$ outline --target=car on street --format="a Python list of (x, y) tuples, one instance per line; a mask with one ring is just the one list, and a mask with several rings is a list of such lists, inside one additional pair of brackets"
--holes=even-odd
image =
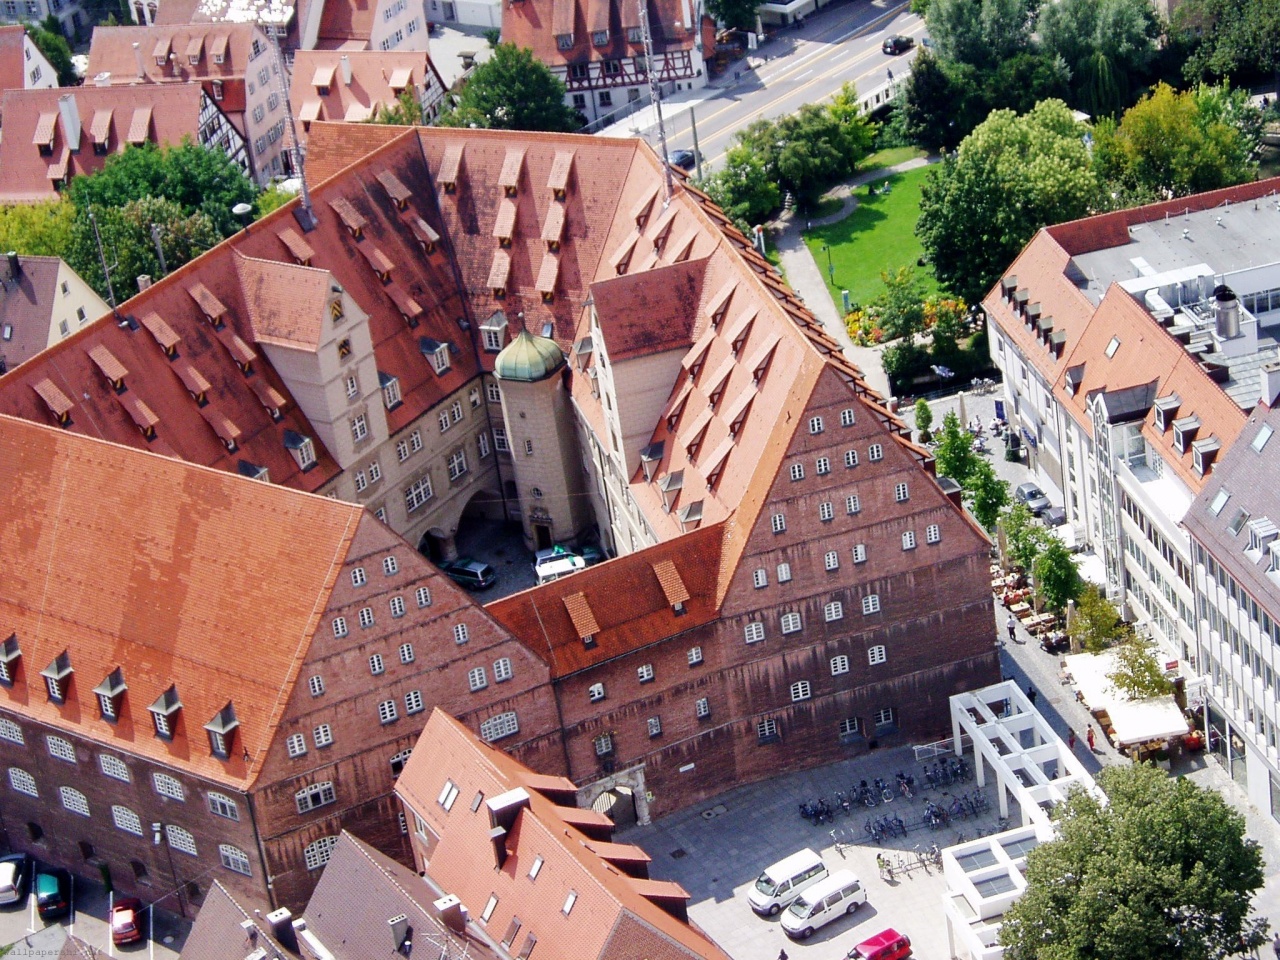
[(886, 38), (882, 44), (882, 52), (889, 55), (895, 55), (903, 53), (910, 49), (914, 46), (914, 40), (910, 37), (902, 35), (895, 35)]
[(1047, 526), (1059, 526), (1065, 523), (1066, 519), (1065, 511), (1062, 507), (1052, 506), (1042, 513), (1042, 519)]
[(113, 944), (119, 946), (139, 942), (143, 937), (143, 929), (144, 919), (142, 902), (136, 898), (129, 897), (116, 900), (111, 908), (110, 915), (110, 925)]
[(62, 868), (52, 868), (37, 872), (34, 884), (38, 913), (41, 919), (47, 922), (66, 915), (70, 912), (72, 880), (68, 871)]
[(891, 928), (887, 928), (855, 946), (846, 956), (846, 960), (900, 960), (911, 953), (911, 941), (908, 937)]
[(493, 586), (497, 580), (497, 575), (493, 568), (486, 563), (480, 562), (467, 557), (459, 557), (453, 560), (441, 562), (440, 567), (443, 572), (457, 583), (469, 589), (478, 590), (486, 589)]
[(1038, 485), (1029, 481), (1021, 484), (1015, 489), (1015, 497), (1024, 504), (1033, 515), (1038, 517), (1052, 505)]
[(690, 171), (694, 169), (697, 161), (697, 157), (694, 151), (686, 149), (677, 149), (670, 153), (669, 158), (671, 165), (686, 171)]
[(26, 854), (15, 854), (0, 857), (0, 905), (21, 903), (26, 897), (32, 873), (33, 865), (32, 858)]

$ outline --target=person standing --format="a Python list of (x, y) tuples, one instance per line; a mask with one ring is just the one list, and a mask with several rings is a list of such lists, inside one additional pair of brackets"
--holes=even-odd
[(788, 955), (783, 948), (779, 953), (777, 960), (789, 960)]
[(1280, 932), (1277, 932), (1272, 944), (1275, 955), (1278, 960), (1280, 960)]
[(1095, 736), (1093, 728), (1090, 726), (1087, 731), (1086, 737), (1088, 746), (1091, 753), (1096, 752), (1095, 745)]
[(1069, 750), (1074, 753), (1074, 750), (1076, 742), (1076, 737), (1075, 733), (1073, 729), (1069, 730), (1068, 744)]
[(1016, 642), (1016, 625), (1017, 621), (1011, 613), (1008, 617), (1006, 625), (1009, 639), (1012, 642)]
[(1034, 707), (1037, 699), (1037, 693), (1033, 685), (1028, 685), (1027, 695), (1031, 706)]

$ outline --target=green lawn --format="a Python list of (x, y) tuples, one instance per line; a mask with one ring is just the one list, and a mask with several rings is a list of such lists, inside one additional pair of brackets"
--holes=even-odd
[[(921, 191), (929, 168), (918, 168), (873, 184), (879, 189), (886, 181), (893, 186), (888, 195), (871, 195), (868, 186), (857, 187), (858, 206), (850, 216), (840, 222), (805, 233), (805, 240), (823, 274), (827, 276), (828, 259), (824, 246), (829, 244), (835, 282), (829, 285), (837, 308), (841, 303), (841, 290), (848, 289), (852, 302), (865, 304), (875, 298), (884, 288), (880, 273), (915, 264), (924, 251), (913, 230), (919, 213)], [(933, 294), (940, 288), (928, 267), (916, 267), (916, 274), (926, 294)]]
[(871, 154), (858, 164), (857, 172), (862, 173), (870, 170), (897, 165), (912, 159), (923, 158), (927, 156), (927, 151), (913, 146), (886, 148)]

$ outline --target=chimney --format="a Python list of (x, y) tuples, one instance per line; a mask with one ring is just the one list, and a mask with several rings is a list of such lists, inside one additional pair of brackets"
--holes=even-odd
[(349, 56), (343, 55), (340, 59), (340, 66), (343, 79), (345, 85), (350, 86), (352, 82), (352, 69)]
[(150, 288), (153, 282), (151, 275), (139, 275), (137, 278), (137, 284), (139, 292), (142, 292)]
[(467, 911), (456, 896), (450, 894), (434, 901), (433, 905), (442, 924), (455, 933), (461, 934), (465, 932), (467, 919)]
[(145, 65), (139, 42), (134, 42), (132, 45), (136, 66), (138, 78), (139, 81), (145, 80), (146, 76)]
[(393, 942), (393, 949), (405, 956), (409, 956), (412, 949), (412, 929), (405, 914), (401, 914), (391, 918), (387, 921), (391, 931)]
[(18, 253), (14, 251), (8, 251), (7, 256), (9, 271), (9, 279), (15, 282), (22, 272), (22, 269)]
[(1274, 408), (1280, 395), (1280, 361), (1272, 361), (1262, 367), (1260, 371), (1261, 391), (1260, 400), (1270, 408)]
[(1240, 318), (1239, 303), (1232, 289), (1224, 284), (1214, 288), (1216, 328), (1217, 336), (1224, 340), (1232, 339), (1240, 334)]
[(74, 94), (67, 94), (59, 97), (58, 105), (63, 124), (65, 138), (72, 153), (79, 152), (82, 132), (80, 115)]
[(292, 953), (298, 953), (298, 942), (296, 932), (292, 924), (292, 915), (288, 908), (282, 907), (266, 915), (266, 921), (270, 925), (273, 938), (282, 946)]

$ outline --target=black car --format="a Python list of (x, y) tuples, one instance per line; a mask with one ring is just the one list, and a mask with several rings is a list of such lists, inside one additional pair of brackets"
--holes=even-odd
[(882, 48), (883, 53), (891, 55), (895, 55), (903, 53), (910, 49), (914, 46), (914, 41), (911, 37), (900, 35), (896, 35), (888, 37), (883, 41)]
[(0, 857), (0, 905), (19, 904), (25, 900), (32, 874), (33, 866), (32, 858), (26, 854), (15, 854)]
[(682, 149), (678, 149), (671, 152), (669, 156), (671, 165), (686, 171), (692, 170), (695, 166), (698, 159), (693, 150)]
[(465, 557), (459, 557), (454, 560), (441, 563), (440, 568), (443, 572), (457, 583), (470, 589), (486, 589), (494, 585), (498, 579), (496, 573), (490, 565)]
[(40, 871), (36, 876), (34, 888), (37, 900), (37, 910), (41, 919), (48, 921), (64, 916), (70, 911), (72, 881), (69, 872), (61, 868), (53, 868)]

